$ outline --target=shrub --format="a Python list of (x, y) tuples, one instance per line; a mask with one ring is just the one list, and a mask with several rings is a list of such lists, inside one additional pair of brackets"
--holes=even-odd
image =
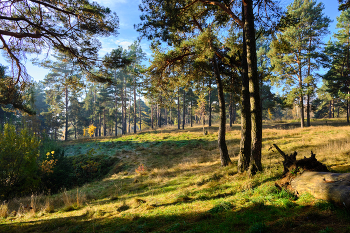
[(16, 132), (15, 126), (10, 124), (5, 124), (0, 136), (0, 171), (1, 169), (0, 178), (0, 199), (4, 200), (16, 196), (29, 194), (39, 186), (40, 180), (38, 173), (37, 158), (38, 160), (39, 152), (40, 140), (31, 133), (25, 128), (18, 132)]
[[(43, 191), (50, 191), (53, 193), (57, 193), (63, 188), (69, 189), (92, 181), (96, 179), (99, 179), (108, 174), (117, 160), (117, 158), (104, 155), (95, 155), (94, 149), (91, 149), (86, 155), (66, 156), (58, 143), (50, 141), (43, 143), (41, 155), (41, 160), (40, 164), (46, 164), (45, 172), (41, 172), (42, 187)], [(52, 169), (48, 161), (52, 161), (54, 159), (55, 163)], [(51, 169), (53, 172), (46, 172)]]
[(47, 138), (43, 142), (40, 151), (40, 156), (38, 164), (40, 165), (41, 185), (41, 191), (48, 191), (52, 193), (57, 193), (63, 188), (71, 188), (73, 185), (72, 179), (74, 179), (73, 166), (67, 157), (65, 156), (64, 151), (58, 143)]
[(91, 155), (80, 155), (68, 157), (68, 162), (72, 165), (73, 171), (73, 177), (72, 181), (74, 181), (74, 185), (82, 185), (95, 179), (99, 179), (108, 174), (113, 166), (118, 160), (116, 157), (112, 157), (105, 155)]

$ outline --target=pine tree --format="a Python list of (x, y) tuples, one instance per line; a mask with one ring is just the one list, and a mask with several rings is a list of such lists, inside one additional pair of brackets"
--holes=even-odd
[(328, 55), (328, 64), (329, 70), (324, 77), (324, 81), (328, 91), (332, 96), (334, 98), (339, 98), (345, 102), (346, 109), (347, 123), (349, 123), (350, 108), (349, 104), (350, 96), (350, 82), (349, 78), (350, 74), (350, 9), (344, 10), (338, 18), (337, 16), (337, 24), (338, 32), (334, 34), (335, 42), (329, 42), (324, 52)]
[(301, 127), (305, 127), (304, 116), (304, 97), (307, 96), (307, 126), (310, 126), (310, 96), (314, 93), (315, 85), (315, 75), (313, 75), (313, 70), (317, 69), (322, 58), (321, 47), (321, 38), (328, 33), (328, 27), (330, 19), (323, 14), (324, 5), (313, 0), (295, 0), (292, 4), (287, 7), (288, 14), (293, 17), (298, 19), (298, 23), (287, 27), (278, 34), (276, 39), (271, 44), (271, 49), (268, 55), (270, 57), (273, 70), (280, 79), (273, 81), (283, 83), (287, 86), (283, 88), (288, 91), (290, 101), (298, 97), (300, 107)]

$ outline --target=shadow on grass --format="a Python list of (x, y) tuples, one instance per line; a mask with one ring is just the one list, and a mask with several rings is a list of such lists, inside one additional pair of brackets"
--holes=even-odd
[[(265, 203), (258, 203), (245, 207), (236, 209), (233, 203), (225, 203), (223, 202), (206, 211), (195, 211), (196, 203), (179, 203), (179, 210), (162, 211), (163, 206), (156, 206), (146, 214), (142, 214), (142, 205), (133, 209), (133, 214), (129, 209), (118, 213), (87, 210), (81, 215), (68, 217), (45, 220), (32, 220), (28, 222), (0, 224), (0, 232), (112, 232), (127, 233), (138, 232), (229, 232), (274, 232), (278, 233), (293, 232), (299, 233), (304, 232), (319, 232), (326, 229), (333, 229), (325, 232), (348, 232), (349, 228), (347, 224), (349, 220), (349, 216), (341, 209), (326, 210), (321, 208), (295, 205), (291, 206), (266, 205)], [(181, 208), (187, 205), (191, 205), (192, 210), (182, 213)], [(139, 207), (141, 212), (136, 211)]]

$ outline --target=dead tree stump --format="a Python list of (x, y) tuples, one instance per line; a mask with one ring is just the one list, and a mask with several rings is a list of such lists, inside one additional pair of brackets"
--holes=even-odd
[(315, 198), (330, 201), (338, 205), (344, 206), (345, 208), (350, 209), (350, 173), (331, 173), (324, 164), (316, 160), (316, 155), (311, 151), (310, 159), (305, 157), (300, 160), (296, 160), (297, 152), (295, 152), (289, 155), (285, 154), (276, 144), (272, 144), (282, 156), (284, 159), (283, 164), (284, 168), (283, 177), (274, 184), (278, 187), (286, 189), (298, 195), (302, 194), (306, 192), (312, 194)]

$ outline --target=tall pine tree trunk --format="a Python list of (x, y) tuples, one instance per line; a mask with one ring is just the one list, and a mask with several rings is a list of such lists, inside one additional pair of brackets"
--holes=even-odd
[(121, 127), (122, 135), (125, 135), (125, 130), (124, 126), (125, 118), (125, 110), (124, 106), (125, 100), (124, 83), (124, 82), (123, 80), (121, 90), (121, 94), (122, 110), (121, 123)]
[(159, 127), (159, 104), (157, 103), (156, 113), (156, 117), (157, 127)]
[(191, 105), (190, 110), (190, 122), (192, 128), (193, 126), (193, 107), (192, 100), (191, 98), (190, 107)]
[(161, 109), (162, 109), (160, 105), (159, 107), (159, 128), (163, 127), (162, 126), (162, 118)]
[[(245, 33), (243, 33), (243, 45), (242, 68), (242, 75), (241, 73), (242, 78), (241, 101), (241, 135), (240, 148), (238, 164), (238, 172), (241, 173), (248, 170), (249, 168), (251, 153), (251, 124), (250, 107), (249, 84), (248, 74), (246, 46)], [(243, 13), (243, 21), (245, 20)], [(242, 7), (243, 9), (243, 3)]]
[(208, 126), (211, 127), (212, 119), (212, 107), (211, 92), (211, 79), (209, 79), (209, 90), (208, 97), (209, 113)]
[(251, 150), (250, 173), (254, 175), (256, 171), (261, 171), (262, 169), (261, 159), (262, 137), (262, 120), (260, 103), (259, 82), (259, 78), (257, 70), (256, 42), (255, 35), (254, 17), (253, 8), (253, 4), (252, 0), (243, 0), (244, 8), (245, 20), (244, 25), (244, 29), (247, 51), (247, 64), (248, 68), (249, 88), (250, 95), (251, 117), (251, 134), (252, 146)]
[(99, 112), (99, 121), (98, 132), (98, 136), (101, 137), (101, 126), (102, 128), (101, 119), (101, 112)]
[(168, 116), (167, 107), (164, 108), (165, 114), (164, 118), (165, 120), (165, 126), (167, 126), (168, 122)]
[(179, 98), (180, 92), (180, 88), (178, 91), (177, 102), (178, 102), (177, 105), (178, 105), (177, 108), (178, 106), (177, 111), (178, 125), (178, 129), (180, 129), (180, 121), (181, 123), (180, 114), (180, 96)]
[[(347, 115), (347, 122), (349, 125), (349, 114), (350, 116), (349, 112), (350, 114), (349, 104), (349, 100), (348, 98), (346, 102), (347, 108), (346, 107)], [(348, 97), (349, 95), (349, 90), (348, 92)]]
[(183, 119), (182, 125), (182, 129), (184, 129), (185, 123), (185, 111), (186, 113), (185, 104), (185, 89), (183, 89), (183, 117), (182, 121)]
[(106, 136), (106, 131), (107, 133), (106, 126), (106, 120), (105, 107), (103, 110), (103, 136)]
[[(310, 89), (310, 84), (308, 81), (307, 86), (307, 110), (306, 108), (307, 116), (307, 120), (306, 125), (307, 127), (311, 126), (310, 117), (310, 95), (309, 91), (310, 93), (309, 87)], [(311, 58), (309, 54), (308, 60), (308, 67), (307, 76), (309, 77), (311, 74)], [(309, 40), (309, 53), (311, 52), (311, 37)]]
[(301, 128), (304, 128), (305, 124), (304, 123), (304, 111), (303, 94), (303, 89), (302, 74), (301, 65), (299, 61), (299, 90), (300, 91), (299, 98), (300, 104), (299, 102), (300, 110), (301, 124)]
[(169, 125), (172, 125), (173, 123), (171, 115), (171, 111), (172, 107), (170, 107), (169, 110)]
[(68, 87), (66, 84), (65, 89), (65, 109), (66, 113), (65, 120), (65, 129), (64, 140), (67, 141), (68, 139), (68, 102), (69, 104), (68, 99)]
[(220, 120), (218, 136), (218, 144), (220, 153), (221, 165), (224, 166), (231, 164), (231, 161), (229, 156), (225, 138), (226, 130), (226, 118), (225, 101), (223, 89), (223, 84), (220, 75), (219, 68), (217, 62), (216, 57), (215, 55), (212, 61), (214, 66), (214, 70), (216, 82), (218, 90), (218, 96), (220, 112)]
[(137, 103), (136, 94), (136, 78), (134, 75), (134, 88), (133, 92), (134, 96), (134, 121), (133, 119), (134, 127), (134, 133), (136, 133), (136, 125), (137, 123), (136, 118), (137, 114), (137, 110), (136, 101)]
[(230, 92), (230, 95), (229, 102), (230, 100), (229, 105), (229, 124), (231, 129), (232, 125), (232, 123), (233, 113), (232, 115), (233, 111), (233, 107), (232, 104), (233, 102), (232, 97), (233, 99), (232, 94), (232, 92)]
[(154, 126), (154, 114), (153, 110), (154, 108), (152, 104), (151, 106), (151, 127), (153, 130)]
[[(132, 110), (131, 105), (131, 97), (130, 97), (129, 106), (128, 122), (128, 133), (131, 133), (131, 113), (132, 115), (131, 108)], [(131, 96), (131, 89), (130, 91), (130, 96)]]
[(139, 131), (143, 130), (142, 129), (141, 127), (142, 125), (142, 113), (141, 98), (141, 91), (140, 89), (139, 104)]
[[(114, 89), (115, 91), (114, 96), (115, 94), (115, 135), (117, 138), (118, 134), (118, 108), (117, 93), (117, 84), (116, 85), (115, 83)], [(114, 78), (115, 82), (116, 84), (117, 82), (116, 73), (116, 71), (114, 68)]]

